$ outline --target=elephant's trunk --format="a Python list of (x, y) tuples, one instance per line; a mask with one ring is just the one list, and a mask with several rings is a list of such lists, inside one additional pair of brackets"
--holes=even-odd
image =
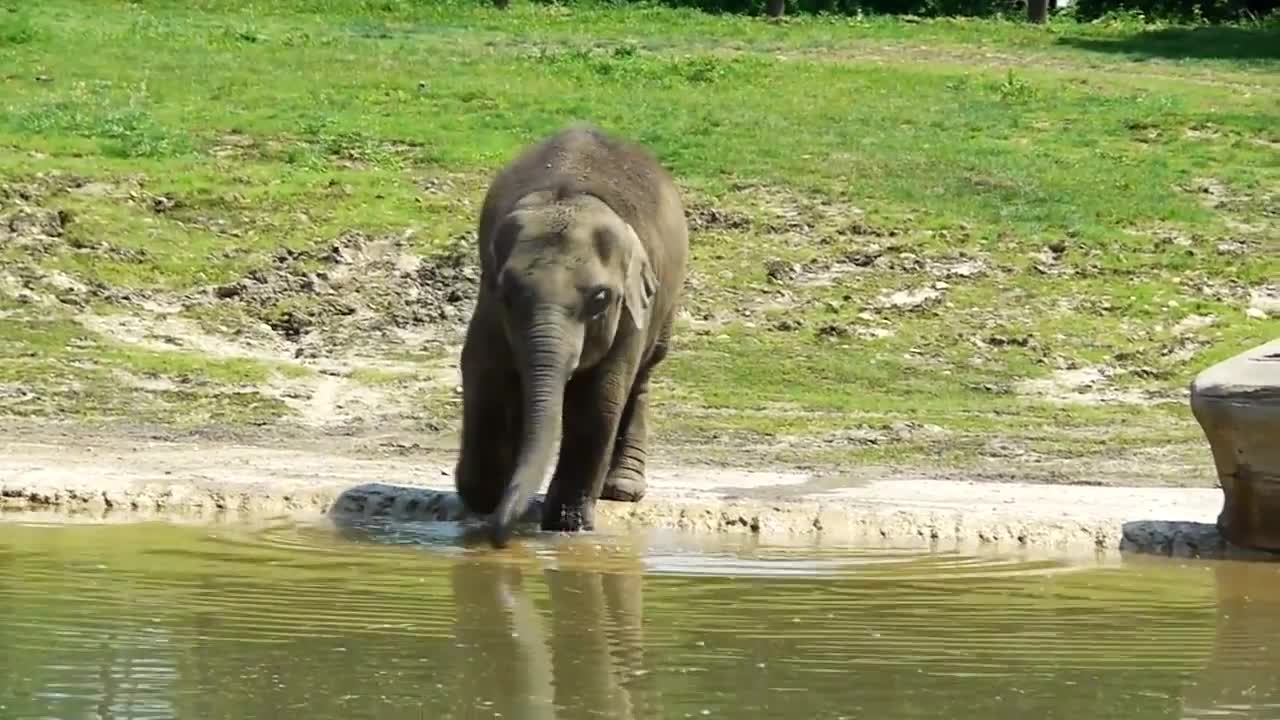
[(535, 312), (534, 319), (527, 327), (523, 345), (525, 350), (522, 357), (523, 431), (517, 465), (492, 519), (491, 542), (495, 548), (506, 547), (513, 524), (524, 513), (551, 466), (561, 438), (564, 391), (569, 377), (576, 366), (581, 346), (581, 338), (568, 338), (564, 328), (566, 319), (557, 308), (543, 308)]

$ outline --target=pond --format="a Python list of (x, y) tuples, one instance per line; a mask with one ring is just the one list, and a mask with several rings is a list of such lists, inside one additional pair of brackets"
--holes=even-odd
[(1150, 558), (1079, 562), (1021, 557), (759, 544), (748, 538), (697, 540), (664, 533), (525, 537), (502, 552), (465, 544), (448, 523), (345, 527), (316, 522), (243, 526), (160, 524), (35, 524), (0, 521), (0, 719), (195, 718), (423, 719), (450, 718), (1167, 718), (1280, 718), (1280, 566), (1264, 563), (1192, 562)]

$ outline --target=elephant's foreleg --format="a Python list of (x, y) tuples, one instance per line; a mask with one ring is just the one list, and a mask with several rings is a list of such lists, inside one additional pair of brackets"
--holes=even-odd
[(471, 512), (479, 514), (490, 514), (496, 509), (504, 489), (515, 469), (516, 457), (515, 444), (519, 436), (518, 400), (520, 396), (518, 377), (503, 359), (510, 357), (504, 345), (495, 347), (493, 333), (485, 333), (484, 328), (472, 327), (468, 331), (462, 354), (463, 415), (461, 445), (455, 472), (455, 484), (458, 494)]
[(634, 374), (616, 366), (612, 368), (602, 367), (570, 381), (566, 389), (563, 434), (558, 463), (547, 490), (542, 519), (542, 530), (570, 532), (594, 529), (594, 512), (597, 499), (601, 496), (617, 440), (621, 420), (627, 399), (627, 389)]

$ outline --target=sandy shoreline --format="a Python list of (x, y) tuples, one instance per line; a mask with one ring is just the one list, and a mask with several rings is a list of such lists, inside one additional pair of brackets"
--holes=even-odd
[[(1258, 557), (1253, 553), (1224, 544), (1213, 525), (1221, 505), (1221, 491), (1213, 488), (1129, 487), (976, 482), (928, 476), (902, 477), (868, 469), (837, 479), (790, 471), (654, 466), (649, 493), (639, 504), (603, 502), (597, 507), (600, 528), (649, 527), (704, 533), (754, 533), (763, 541), (798, 540), (874, 546), (919, 547), (940, 550), (1001, 550), (1104, 555), (1126, 552), (1208, 557)], [(388, 517), (418, 520), (467, 519), (454, 494), (448, 462), (408, 457), (358, 458), (336, 453), (209, 443), (155, 442), (115, 449), (73, 448), (61, 443), (7, 442), (0, 451), (0, 510), (9, 518), (27, 516), (49, 521), (170, 519), (236, 521), (279, 516)]]

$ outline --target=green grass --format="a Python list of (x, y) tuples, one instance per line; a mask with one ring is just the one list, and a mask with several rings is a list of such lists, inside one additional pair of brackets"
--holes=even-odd
[[(1247, 318), (1248, 291), (1280, 276), (1280, 38), (1273, 24), (1209, 28), (1056, 21), (1041, 29), (1006, 21), (795, 18), (784, 25), (663, 8), (516, 4), (504, 14), (481, 3), (336, 0), (255, 4), (50, 0), (17, 13), (0, 13), (0, 184), (0, 214), (31, 206), (68, 212), (61, 236), (38, 246), (0, 246), (5, 261), (29, 274), (57, 272), (103, 292), (91, 302), (124, 307), (123, 297), (177, 298), (287, 266), (300, 276), (335, 269), (327, 250), (343, 233), (405, 237), (402, 251), (434, 256), (468, 241), (488, 176), (520, 147), (572, 120), (590, 120), (650, 144), (681, 180), (694, 222), (690, 313), (658, 390), (659, 431), (668, 442), (728, 436), (767, 441), (799, 437), (815, 442), (862, 426), (887, 427), (900, 420), (939, 425), (947, 433), (854, 450), (867, 458), (932, 456), (956, 462), (981, 454), (991, 436), (1012, 437), (1049, 456), (1068, 457), (1197, 441), (1181, 392), (1198, 369), (1280, 333), (1280, 321)], [(184, 390), (264, 383), (263, 365), (141, 353), (118, 344), (67, 350), (74, 306), (47, 321), (17, 305), (8, 323), (6, 380), (46, 390), (48, 414), (169, 407), (158, 394), (94, 392), (115, 369), (173, 379)], [(262, 321), (276, 328), (345, 318), (344, 292), (329, 297), (296, 288), (278, 298), (191, 303), (182, 314), (229, 336)], [(1172, 405), (1061, 406), (1015, 392), (1019, 382), (1086, 365), (1117, 370), (1108, 386), (1164, 396)], [(266, 398), (250, 409), (210, 389), (201, 413), (233, 423), (285, 412)], [(942, 284), (937, 302), (914, 309), (882, 308), (880, 298)], [(392, 390), (414, 371), (356, 370), (351, 381)], [(949, 272), (968, 262), (980, 271)]]

